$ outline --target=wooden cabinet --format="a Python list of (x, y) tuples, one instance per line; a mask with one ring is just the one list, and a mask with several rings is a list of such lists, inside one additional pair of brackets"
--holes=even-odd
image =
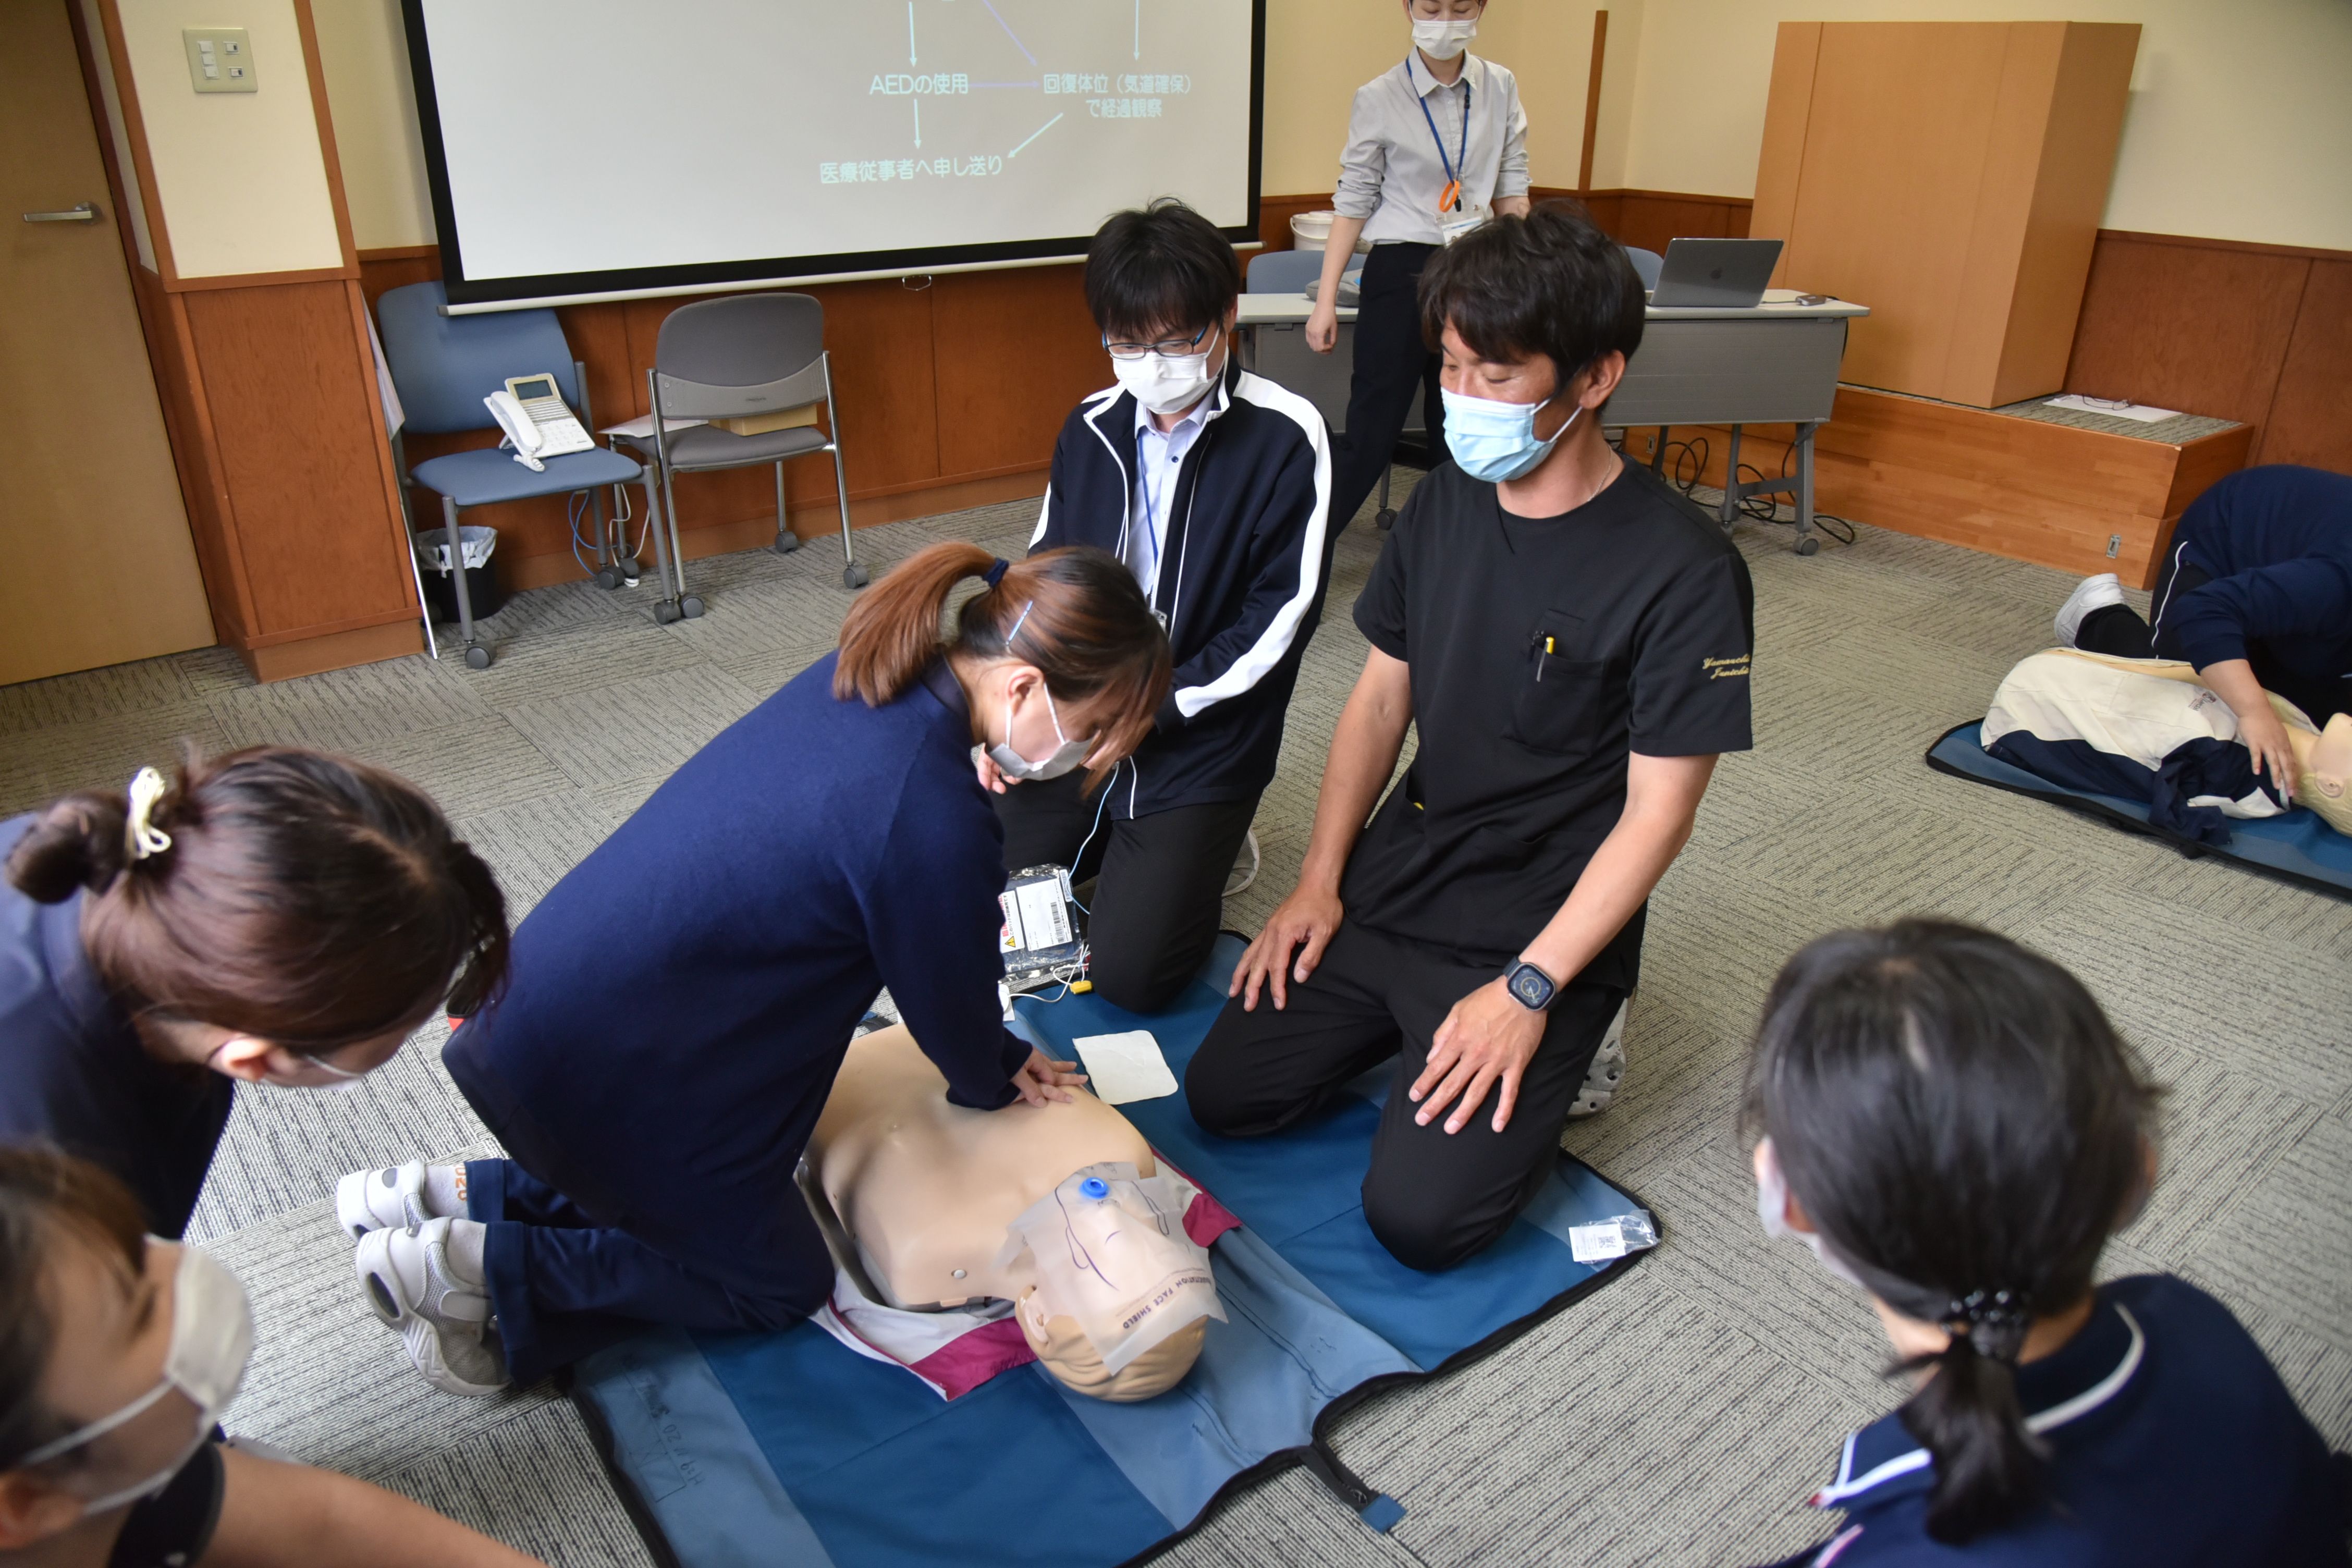
[(1855, 325), (1844, 363), (1846, 382), (1987, 408), (2061, 390), (2123, 121), (2139, 27), (2136, 23), (1787, 23), (1780, 25), (1750, 234), (1787, 241), (1777, 281), (1868, 302), (1873, 314)]

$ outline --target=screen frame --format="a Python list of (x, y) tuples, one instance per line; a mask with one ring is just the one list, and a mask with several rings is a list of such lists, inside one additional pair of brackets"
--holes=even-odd
[[(660, 266), (478, 279), (466, 277), (462, 237), (456, 218), (422, 0), (402, 0), (402, 11), (446, 296), (450, 305), (484, 309), (536, 307), (576, 300), (647, 297), (858, 276), (911, 276), (1061, 261), (1084, 257), (1091, 234), (1030, 240), (757, 258), (715, 263)], [(1257, 243), (1261, 218), (1266, 0), (1252, 0), (1246, 222), (1218, 230), (1236, 246)]]

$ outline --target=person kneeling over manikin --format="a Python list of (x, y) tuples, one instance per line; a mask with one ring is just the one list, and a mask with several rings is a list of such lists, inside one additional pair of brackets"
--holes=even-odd
[(1196, 1192), (1177, 1173), (1159, 1168), (1149, 1145), (1126, 1117), (1090, 1093), (988, 1113), (950, 1104), (943, 1077), (904, 1027), (890, 1027), (853, 1041), (806, 1150), (802, 1184), (843, 1269), (871, 1301), (907, 1312), (964, 1311), (984, 1320), (1011, 1307), (1030, 1346), (1048, 1372), (1071, 1389), (1115, 1403), (1150, 1398), (1181, 1382), (1199, 1355), (1210, 1317), (1223, 1320), (1205, 1250), (1188, 1236), (1184, 1218)]

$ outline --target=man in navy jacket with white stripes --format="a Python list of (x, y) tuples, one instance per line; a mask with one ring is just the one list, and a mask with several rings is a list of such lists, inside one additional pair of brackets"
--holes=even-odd
[(1331, 472), (1327, 426), (1307, 399), (1241, 369), (1231, 347), (1240, 277), (1231, 244), (1202, 216), (1171, 197), (1114, 216), (1093, 239), (1085, 279), (1088, 303), (1112, 359), (1118, 384), (1082, 401), (1058, 437), (1048, 489), (1030, 549), (1095, 545), (1128, 562), (1167, 629), (1176, 679), (1153, 733), (1094, 796), (1082, 795), (1080, 777), (1014, 784), (981, 762), (982, 782), (997, 790), (1009, 871), (1049, 862), (1099, 879), (1088, 913), (1095, 986), (1111, 1003), (1141, 1013), (1164, 1007), (1201, 966), (1218, 931), (1223, 889), (1277, 760), (1286, 709), (1324, 596)]

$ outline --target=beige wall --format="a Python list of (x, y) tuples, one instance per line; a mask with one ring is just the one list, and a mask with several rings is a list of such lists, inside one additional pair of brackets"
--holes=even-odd
[[(2138, 22), (2144, 26), (2126, 125), (2103, 227), (2352, 249), (2352, 6), (2342, 0), (1646, 0), (1621, 178), (1595, 184), (1726, 195), (1752, 195), (1777, 26), (1780, 20), (2064, 20)], [(1613, 68), (1603, 103), (1611, 104), (1619, 80)], [(1612, 8), (1611, 45), (1615, 53), (1618, 16)]]
[[(2105, 226), (2352, 249), (2352, 5), (2344, 0), (1612, 0), (1593, 184), (1723, 195), (1751, 195), (1779, 20), (2063, 19), (2142, 22), (2142, 47)], [(427, 243), (434, 236), (396, 0), (312, 0), (356, 241), (362, 249)], [(1271, 196), (1330, 191), (1354, 89), (1402, 58), (1407, 38), (1398, 0), (1268, 0), (1266, 93), (1261, 187)], [(1530, 167), (1538, 184), (1574, 185), (1580, 154), (1593, 6), (1580, 0), (1493, 0), (1475, 48), (1516, 71), (1530, 119)], [(160, 7), (175, 0), (122, 0), (126, 7)]]
[[(174, 269), (182, 279), (339, 268), (343, 258), (292, 0), (116, 0)], [(184, 27), (242, 26), (248, 33), (258, 90), (249, 94), (197, 94), (192, 88), (182, 36)]]
[(435, 228), (399, 0), (310, 0), (356, 247), (366, 249), (432, 244)]

